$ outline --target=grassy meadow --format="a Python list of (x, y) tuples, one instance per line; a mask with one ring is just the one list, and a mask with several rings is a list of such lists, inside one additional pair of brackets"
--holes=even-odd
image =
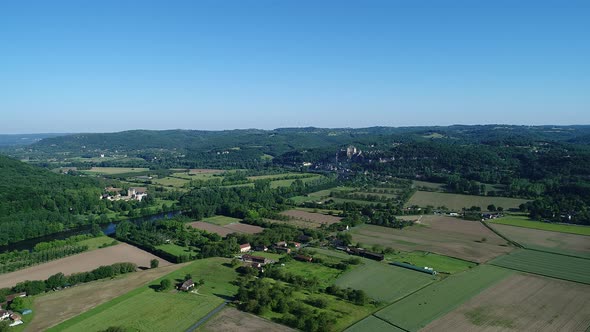
[[(501, 224), (513, 226), (558, 232), (582, 235), (586, 235), (590, 236), (590, 226), (574, 225), (562, 224), (550, 223), (532, 220), (526, 216), (518, 215), (506, 215), (508, 216), (488, 221), (496, 224)], [(590, 241), (590, 237), (588, 240)]]
[[(137, 288), (122, 296), (116, 298), (50, 329), (48, 331), (94, 331), (103, 330), (111, 326), (121, 326), (132, 331), (181, 331), (185, 330), (220, 304), (224, 302), (224, 298), (231, 297), (236, 291), (238, 287), (231, 283), (237, 275), (233, 268), (224, 265), (230, 259), (218, 258), (211, 258), (196, 261), (180, 269), (152, 282), (148, 285)], [(181, 281), (186, 274), (191, 274), (195, 280), (204, 279), (205, 283), (196, 293), (186, 293), (173, 290), (158, 292), (154, 289), (162, 279), (168, 279), (175, 283)]]

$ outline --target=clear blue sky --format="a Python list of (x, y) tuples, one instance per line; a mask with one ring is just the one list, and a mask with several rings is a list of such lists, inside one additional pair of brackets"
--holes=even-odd
[(120, 131), (127, 129), (201, 129), (270, 128), (300, 126), (344, 127), (469, 124), (484, 123), (531, 124), (590, 124), (590, 1), (429, 1), (399, 0), (322, 1), (318, 0), (232, 1), (106, 1), (36, 1), (0, 1), (0, 133)]

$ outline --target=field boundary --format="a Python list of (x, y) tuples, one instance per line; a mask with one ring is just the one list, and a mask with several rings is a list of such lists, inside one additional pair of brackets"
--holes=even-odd
[(497, 235), (504, 239), (505, 240), (509, 243), (519, 248), (524, 248), (524, 246), (517, 242), (512, 240), (498, 231), (492, 227), (486, 222), (483, 220), (479, 221), (486, 227)]
[(406, 329), (402, 327), (392, 323), (384, 319), (379, 317), (374, 314), (372, 314), (370, 315), (390, 325), (399, 329), (407, 332), (411, 332), (411, 331)]
[[(531, 247), (528, 245), (523, 245), (509, 238), (499, 231), (495, 229), (488, 223), (482, 220), (481, 223), (495, 233), (510, 243), (522, 249), (540, 252), (559, 255), (570, 257), (583, 259), (590, 260), (590, 257), (586, 257), (582, 255), (577, 255), (573, 253), (567, 253), (554, 251)], [(516, 226), (512, 227), (518, 227), (525, 228), (527, 227)], [(556, 232), (554, 231), (545, 231), (548, 232)], [(563, 233), (566, 234), (572, 234), (570, 233)], [(511, 224), (506, 226), (512, 226)], [(529, 229), (531, 228), (526, 228)], [(577, 235), (579, 234), (574, 234)]]
[(192, 332), (194, 331), (209, 320), (210, 318), (222, 310), (228, 303), (228, 301), (225, 301), (206, 315), (206, 316), (202, 318), (186, 330), (186, 332)]

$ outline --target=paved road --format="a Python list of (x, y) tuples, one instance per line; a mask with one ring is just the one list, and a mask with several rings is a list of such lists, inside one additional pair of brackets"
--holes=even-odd
[(228, 302), (224, 302), (206, 315), (206, 316), (202, 318), (193, 325), (186, 330), (186, 332), (192, 332), (194, 331), (203, 324), (207, 322), (211, 317), (220, 311), (226, 306)]

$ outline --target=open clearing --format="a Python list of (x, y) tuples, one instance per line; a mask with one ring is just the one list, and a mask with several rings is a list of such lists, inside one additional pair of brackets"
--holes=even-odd
[(505, 240), (498, 236), (479, 222), (440, 216), (426, 216), (421, 219), (421, 224), (401, 229), (396, 229), (373, 225), (362, 225), (352, 229), (353, 243), (359, 242), (364, 245), (380, 245), (398, 250), (412, 251), (417, 250), (432, 252), (474, 262), (482, 263), (500, 255), (511, 251), (514, 247), (509, 247)]
[(89, 170), (82, 171), (84, 172), (88, 172), (92, 173), (110, 175), (119, 174), (130, 173), (141, 172), (145, 172), (149, 171), (149, 168), (136, 168), (116, 167), (93, 167)]
[(590, 284), (590, 260), (582, 258), (544, 252), (523, 249), (512, 252), (508, 255), (502, 256), (495, 259), (490, 262), (491, 264), (510, 269), (561, 279), (583, 283)]
[(225, 172), (224, 170), (216, 169), (190, 169), (188, 173), (191, 175), (202, 174), (217, 174)]
[(78, 315), (121, 295), (127, 293), (130, 289), (134, 289), (184, 266), (188, 264), (180, 264), (178, 265), (171, 265), (124, 275), (118, 278), (105, 280), (100, 280), (55, 292), (48, 293), (35, 298), (33, 308), (35, 315), (31, 323), (26, 325), (25, 331), (42, 331), (46, 329)]
[(432, 206), (436, 207), (443, 206), (453, 210), (460, 210), (463, 208), (469, 208), (473, 206), (479, 206), (483, 211), (487, 210), (488, 205), (493, 204), (497, 207), (503, 207), (505, 210), (518, 208), (520, 204), (527, 202), (529, 200), (503, 197), (479, 196), (435, 192), (421, 191), (417, 191), (406, 204), (406, 206), (411, 206), (415, 205), (421, 207)]
[(241, 220), (237, 218), (228, 217), (226, 216), (218, 215), (216, 216), (210, 217), (202, 219), (201, 221), (211, 223), (216, 225), (223, 226), (233, 223), (239, 223)]
[(459, 274), (451, 276), (440, 282), (434, 283), (407, 297), (377, 312), (375, 316), (410, 331), (416, 331), (425, 326), (435, 319), (447, 313), (495, 283), (512, 274), (509, 270), (484, 265)]
[(44, 280), (53, 275), (61, 272), (67, 275), (79, 272), (86, 272), (103, 265), (109, 265), (120, 262), (131, 262), (136, 264), (141, 267), (149, 267), (151, 258), (160, 260), (160, 266), (166, 266), (171, 264), (171, 263), (133, 246), (123, 243), (113, 246), (86, 252), (52, 261), (21, 270), (0, 275), (0, 288), (11, 287), (22, 281), (29, 280)]
[(341, 275), (336, 281), (336, 285), (344, 288), (349, 287), (365, 291), (370, 298), (385, 302), (392, 302), (417, 290), (425, 286), (434, 281), (433, 277), (427, 274), (383, 263), (371, 261), (364, 259), (363, 265), (355, 267), (351, 270)]
[(197, 222), (193, 222), (189, 224), (192, 227), (203, 230), (208, 231), (206, 232), (216, 233), (221, 236), (224, 237), (232, 233), (240, 233), (253, 234), (260, 233), (265, 229), (259, 226), (237, 223), (233, 223), (221, 226), (206, 222), (200, 221)]
[(525, 331), (585, 331), (590, 325), (590, 286), (526, 274), (516, 274), (485, 290), (453, 311), (428, 325), (423, 331), (498, 331), (502, 330)]
[(388, 261), (395, 261), (410, 264), (421, 267), (431, 267), (439, 273), (445, 273), (452, 274), (460, 272), (476, 266), (476, 264), (468, 261), (428, 252), (419, 251), (409, 252), (398, 251), (394, 253), (388, 254), (384, 257)]
[[(231, 260), (222, 258), (210, 258), (193, 262), (157, 280), (151, 282), (149, 286), (142, 286), (110, 301), (100, 305), (49, 330), (52, 331), (94, 331), (103, 330), (110, 326), (117, 325), (133, 331), (184, 331), (219, 305), (224, 302), (224, 298), (230, 297), (237, 291), (237, 287), (231, 283), (238, 274), (230, 267), (224, 266)], [(173, 290), (158, 293), (154, 289), (163, 278), (168, 279), (175, 283), (181, 281), (186, 274), (191, 274), (195, 280), (204, 279), (205, 283), (195, 292), (186, 293)]]
[(281, 332), (296, 331), (286, 326), (278, 324), (266, 319), (229, 307), (225, 308), (197, 330), (201, 332), (216, 332), (220, 331), (231, 332), (256, 332), (260, 331), (275, 332)]
[(291, 218), (305, 221), (315, 223), (319, 225), (324, 224), (330, 225), (341, 221), (341, 218), (339, 217), (318, 213), (309, 212), (300, 210), (292, 209), (280, 213)]
[(520, 216), (510, 215), (500, 218), (491, 220), (488, 222), (495, 224), (501, 224), (541, 230), (568, 233), (574, 234), (585, 235), (590, 236), (590, 226), (560, 224), (543, 222), (531, 220), (526, 216)]
[(590, 236), (570, 234), (534, 229), (498, 224), (489, 224), (502, 234), (510, 239), (519, 243), (520, 244), (533, 249), (554, 249), (557, 253), (561, 250), (566, 251), (572, 251), (581, 253), (585, 253), (587, 257), (590, 257)]

